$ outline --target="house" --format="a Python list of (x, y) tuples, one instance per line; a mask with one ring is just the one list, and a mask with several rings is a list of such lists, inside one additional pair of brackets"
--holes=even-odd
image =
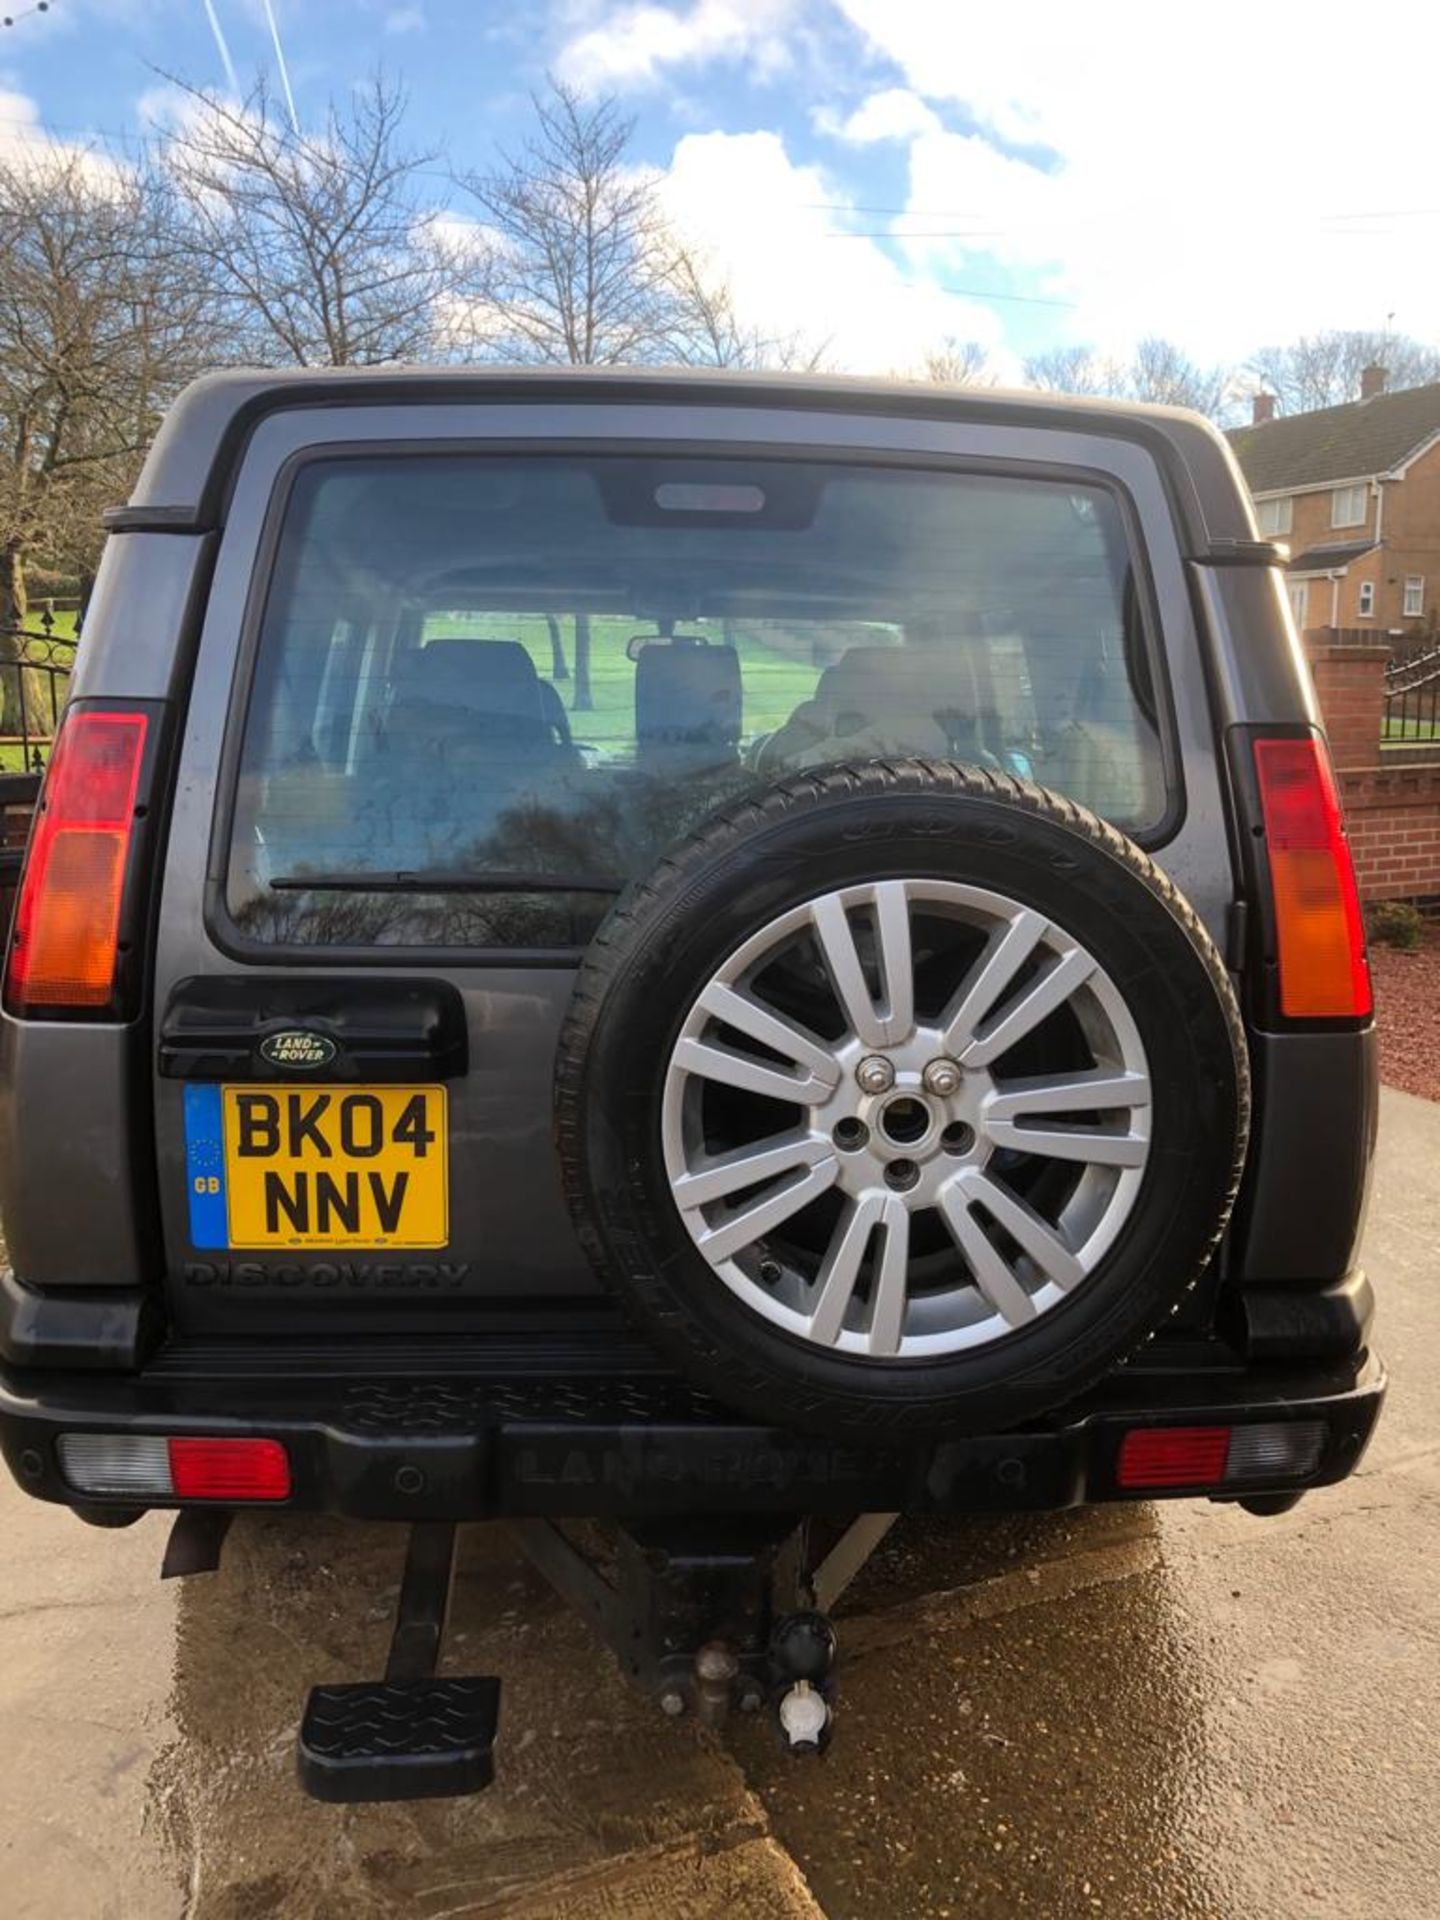
[(1384, 369), (1373, 365), (1362, 373), (1360, 398), (1352, 403), (1277, 419), (1271, 395), (1255, 396), (1253, 423), (1228, 435), (1254, 499), (1260, 533), (1290, 547), (1287, 577), (1297, 628), (1373, 629), (1377, 634), (1419, 634), (1435, 627), (1440, 606), (1440, 383), (1388, 394)]

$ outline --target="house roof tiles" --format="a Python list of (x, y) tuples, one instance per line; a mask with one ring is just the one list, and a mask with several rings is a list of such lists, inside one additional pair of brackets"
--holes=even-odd
[(1438, 383), (1232, 430), (1228, 437), (1253, 494), (1387, 473), (1440, 430), (1440, 387)]

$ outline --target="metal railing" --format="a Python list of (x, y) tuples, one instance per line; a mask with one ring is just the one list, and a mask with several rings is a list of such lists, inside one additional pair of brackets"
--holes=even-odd
[(1410, 741), (1440, 744), (1440, 645), (1406, 658), (1392, 659), (1386, 666), (1382, 729), (1382, 739), (1388, 742)]
[(0, 774), (38, 773), (44, 768), (68, 695), (79, 631), (63, 633), (57, 630), (67, 617), (47, 608), (22, 629), (0, 627)]

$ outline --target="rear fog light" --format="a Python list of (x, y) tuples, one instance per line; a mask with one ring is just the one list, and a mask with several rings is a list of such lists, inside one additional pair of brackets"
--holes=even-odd
[(1315, 1471), (1322, 1453), (1326, 1429), (1322, 1421), (1292, 1421), (1228, 1426), (1140, 1428), (1126, 1434), (1120, 1447), (1116, 1469), (1116, 1485), (1129, 1490), (1227, 1487), (1236, 1484), (1305, 1480)]
[(71, 1487), (82, 1493), (230, 1501), (276, 1501), (288, 1498), (292, 1485), (287, 1452), (277, 1440), (242, 1438), (179, 1438), (110, 1434), (64, 1434), (56, 1444), (62, 1470)]

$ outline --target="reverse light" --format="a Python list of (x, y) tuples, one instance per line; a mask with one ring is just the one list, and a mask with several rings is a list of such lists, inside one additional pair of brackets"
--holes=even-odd
[(56, 1446), (65, 1479), (77, 1492), (189, 1500), (246, 1501), (278, 1501), (290, 1497), (291, 1473), (286, 1449), (275, 1439), (219, 1437), (166, 1437), (125, 1434), (71, 1434), (61, 1435)]
[(1129, 1490), (1174, 1490), (1224, 1487), (1249, 1483), (1303, 1480), (1313, 1473), (1321, 1458), (1326, 1430), (1323, 1421), (1285, 1421), (1226, 1426), (1136, 1428), (1126, 1433), (1120, 1447), (1116, 1467), (1116, 1485)]
[(74, 709), (62, 721), (48, 769), (19, 892), (5, 983), (5, 1004), (20, 1014), (35, 1009), (104, 1009), (114, 997), (122, 905), (148, 721), (145, 713)]
[(1280, 1012), (1288, 1018), (1365, 1018), (1372, 1012), (1373, 1000), (1355, 871), (1328, 751), (1316, 735), (1255, 741), (1256, 774), (1267, 843), (1276, 930)]

